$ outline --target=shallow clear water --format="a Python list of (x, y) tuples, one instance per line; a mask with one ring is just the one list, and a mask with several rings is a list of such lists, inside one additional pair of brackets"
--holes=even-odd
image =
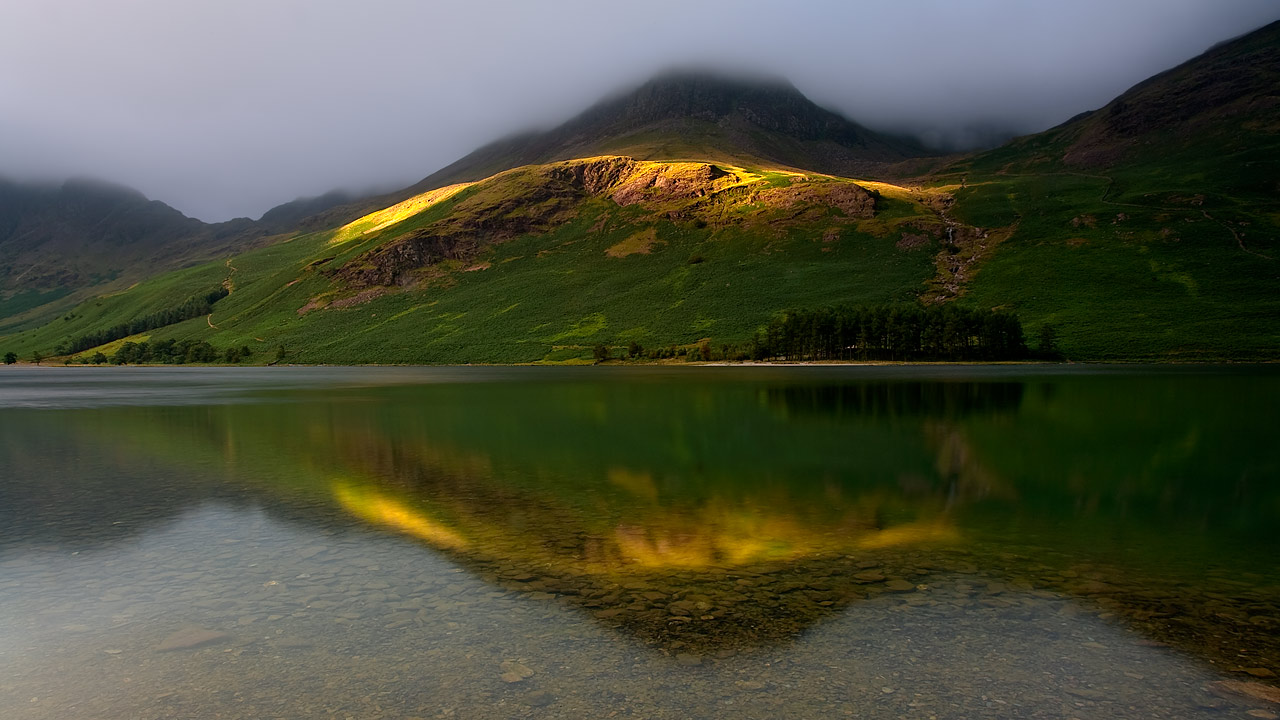
[(0, 384), (0, 718), (374, 717), (1121, 718), (1267, 717), (1280, 711), (1274, 673), (1280, 671), (1280, 372), (1270, 368), (528, 368), (2, 369)]

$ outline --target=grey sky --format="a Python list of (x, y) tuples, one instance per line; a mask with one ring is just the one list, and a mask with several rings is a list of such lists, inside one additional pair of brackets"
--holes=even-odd
[(564, 121), (601, 96), (667, 68), (706, 64), (785, 76), (815, 101), (870, 126), (952, 135), (965, 128), (990, 124), (1029, 133), (1052, 126), (1083, 110), (1098, 107), (1136, 82), (1280, 16), (1277, 0), (916, 0), (912, 2), (657, 0), (643, 2), (476, 0), (460, 3), (371, 0), (341, 3), (312, 0), (6, 0), (0, 4), (0, 176), (50, 179), (83, 174), (124, 183), (206, 221), (258, 215), (278, 203), (332, 189), (407, 185), (501, 134)]

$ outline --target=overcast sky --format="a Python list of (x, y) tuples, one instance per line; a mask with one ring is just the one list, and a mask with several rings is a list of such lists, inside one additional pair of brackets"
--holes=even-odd
[(783, 75), (818, 103), (875, 128), (902, 128), (944, 139), (983, 126), (1030, 132), (1048, 128), (1081, 111), (1096, 108), (1138, 81), (1280, 16), (1277, 0), (915, 0), (911, 2), (836, 0), (652, 0), (612, 3), (601, 0), (473, 0), (449, 3), (408, 0), (352, 0), (0, 0), (0, 177), (53, 179), (80, 174), (127, 184), (207, 222), (260, 214), (278, 203), (339, 188), (406, 186), (500, 135), (563, 121), (604, 95), (668, 68), (703, 64)]

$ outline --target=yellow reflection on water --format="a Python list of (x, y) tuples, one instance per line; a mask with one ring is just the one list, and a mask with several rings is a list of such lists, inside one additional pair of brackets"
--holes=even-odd
[(958, 543), (961, 539), (960, 533), (946, 516), (928, 520), (908, 523), (876, 531), (858, 539), (855, 546), (862, 549), (881, 549), (909, 545), (938, 544), (949, 544)]
[(371, 490), (358, 488), (341, 481), (335, 481), (332, 486), (334, 497), (349, 512), (369, 522), (384, 525), (425, 540), (435, 546), (461, 551), (466, 549), (469, 544), (466, 539), (451, 529), (402, 503)]
[(447, 520), (423, 507), (422, 496), (404, 495), (371, 483), (335, 479), (330, 486), (338, 505), (362, 520), (419, 538), (436, 548), (575, 575), (606, 575), (675, 570), (709, 570), (799, 561), (810, 557), (831, 556), (894, 547), (960, 543), (961, 535), (946, 512), (883, 528), (874, 520), (880, 505), (875, 498), (861, 498), (824, 517), (802, 512), (783, 497), (757, 498), (763, 502), (740, 502), (712, 496), (692, 505), (665, 506), (658, 501), (658, 492), (644, 472), (609, 472), (611, 484), (628, 486), (648, 502), (640, 508), (597, 506), (597, 514), (557, 513), (553, 522), (532, 522), (526, 511), (538, 512), (516, 497), (476, 504), (437, 488)]
[(612, 467), (607, 472), (607, 480), (613, 485), (635, 496), (651, 501), (656, 501), (658, 497), (658, 490), (651, 473), (635, 471), (620, 467)]

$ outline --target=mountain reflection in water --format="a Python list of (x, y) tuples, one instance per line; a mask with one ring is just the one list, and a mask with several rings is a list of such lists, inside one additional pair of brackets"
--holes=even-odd
[[(357, 523), (413, 538), (458, 563), (492, 588), (567, 607), (665, 652), (703, 657), (782, 645), (866, 602), (885, 600), (961, 614), (985, 610), (1024, 623), (1082, 615), (1123, 626), (1227, 669), (1280, 668), (1276, 555), (1280, 462), (1269, 437), (1275, 426), (1276, 376), (1083, 376), (943, 380), (659, 382), (655, 380), (405, 385), (278, 393), (267, 402), (29, 412), (5, 430), (0, 453), (15, 479), (0, 487), (0, 517), (12, 531), (0, 540), (0, 552), (25, 545), (127, 542), (208, 501), (260, 508), (283, 522), (332, 531)], [(98, 478), (137, 478), (128, 490)]]

